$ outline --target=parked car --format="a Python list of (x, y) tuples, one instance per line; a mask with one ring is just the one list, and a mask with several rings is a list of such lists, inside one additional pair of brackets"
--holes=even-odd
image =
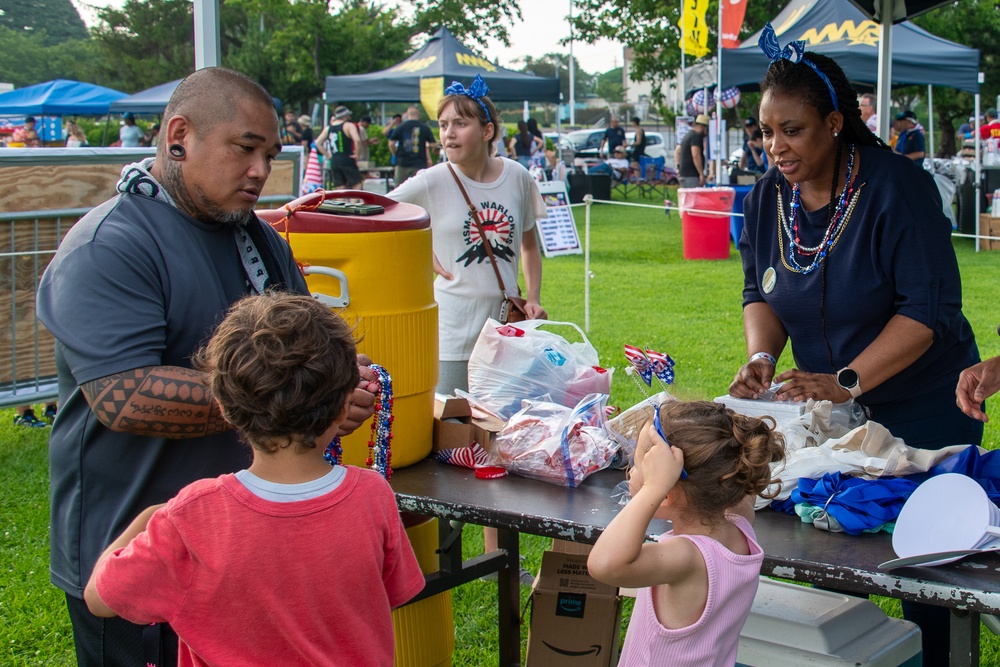
[(576, 158), (581, 158), (593, 160), (599, 159), (598, 151), (605, 134), (605, 129), (590, 129), (588, 130), (579, 130), (571, 132), (565, 135), (566, 139), (572, 147)]

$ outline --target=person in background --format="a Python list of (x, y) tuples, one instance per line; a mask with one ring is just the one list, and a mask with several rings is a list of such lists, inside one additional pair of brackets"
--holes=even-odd
[(284, 112), (284, 122), (281, 129), (281, 140), (283, 145), (298, 145), (301, 141), (302, 129), (298, 123), (296, 113), (293, 109), (289, 108)]
[(675, 149), (674, 159), (677, 166), (680, 183), (680, 187), (689, 188), (704, 186), (706, 182), (704, 144), (711, 118), (705, 114), (699, 114), (693, 123), (690, 130)]
[(364, 162), (366, 167), (370, 161), (370, 146), (377, 144), (381, 141), (377, 138), (368, 138), (367, 129), (372, 125), (372, 119), (370, 115), (363, 115), (358, 124), (358, 128), (360, 139), (358, 147), (358, 159), (359, 165)]
[[(192, 482), (165, 504), (143, 510), (101, 555), (87, 584), (84, 597), (91, 612), (100, 617), (121, 616), (137, 624), (170, 622), (178, 634), (180, 664), (292, 665), (297, 664), (391, 665), (395, 654), (391, 611), (421, 591), (425, 581), (404, 529), (392, 490), (378, 472), (326, 462), (325, 449), (347, 417), (353, 389), (360, 379), (352, 330), (339, 316), (310, 296), (271, 292), (237, 301), (195, 360), (223, 414), (252, 450), (252, 464), (236, 473)], [(349, 584), (334, 572), (350, 572)]]
[(13, 421), (14, 425), (31, 428), (44, 428), (50, 425), (54, 422), (57, 412), (57, 403), (53, 402), (49, 402), (45, 404), (44, 414), (44, 421), (36, 416), (31, 405), (17, 406), (16, 413)]
[[(588, 571), (595, 579), (615, 587), (639, 588), (618, 664), (634, 666), (727, 667), (735, 663), (742, 628), (750, 612), (757, 589), (764, 555), (753, 530), (755, 495), (762, 494), (772, 481), (770, 464), (784, 460), (784, 438), (763, 420), (737, 414), (719, 403), (701, 402), (667, 402), (658, 407), (655, 420), (641, 429), (628, 482), (632, 497), (599, 537), (588, 558)], [(645, 541), (652, 518), (670, 519), (673, 528), (654, 542)]]
[[(213, 398), (205, 375), (192, 367), (191, 358), (223, 319), (229, 307), (245, 295), (281, 289), (306, 295), (310, 293), (286, 241), (253, 213), (274, 159), (281, 150), (278, 119), (270, 94), (250, 77), (226, 68), (203, 68), (183, 79), (167, 102), (157, 155), (125, 167), (116, 196), (93, 209), (70, 229), (42, 277), (37, 293), (37, 316), (56, 339), (60, 410), (49, 439), (51, 581), (65, 592), (79, 665), (87, 667), (109, 664), (146, 665), (149, 653), (160, 654), (159, 667), (170, 667), (176, 660), (177, 639), (168, 626), (139, 625), (92, 615), (83, 601), (83, 590), (100, 555), (146, 507), (167, 501), (193, 481), (234, 472), (246, 467), (247, 452)], [(362, 355), (361, 378), (342, 432), (349, 433), (373, 414), (374, 395), (366, 390), (378, 379)]]
[(145, 139), (145, 133), (135, 122), (134, 115), (130, 112), (125, 112), (122, 116), (124, 123), (120, 128), (119, 135), (120, 142), (121, 147), (140, 147), (143, 143)]
[(393, 135), (395, 146), (396, 163), (394, 176), (397, 187), (405, 182), (418, 172), (433, 165), (431, 153), (437, 146), (433, 133), (428, 125), (420, 121), (420, 108), (414, 105), (408, 108), (406, 120), (394, 130)]
[(510, 145), (509, 150), (510, 154), (516, 161), (527, 169), (531, 169), (531, 158), (540, 148), (542, 144), (542, 140), (531, 133), (525, 120), (518, 120), (517, 124), (518, 132), (514, 136), (510, 138)]
[[(421, 172), (389, 193), (390, 198), (419, 205), (430, 213), (433, 245), (434, 288), (439, 320), (439, 370), (437, 392), (452, 395), (456, 389), (468, 390), (468, 360), (481, 330), (488, 318), (499, 319), (502, 302), (500, 287), (485, 245), (489, 244), (508, 294), (517, 293), (519, 268), (524, 277), (527, 316), (537, 320), (548, 317), (541, 303), (542, 260), (535, 228), (536, 221), (548, 216), (536, 182), (525, 168), (512, 160), (493, 157), (493, 143), (498, 138), (498, 113), (479, 74), (469, 89), (454, 81), (437, 107), (440, 136), (448, 161)], [(481, 235), (458, 183), (467, 190), (486, 237)], [(487, 553), (497, 548), (496, 529), (486, 529), (485, 540)], [(522, 572), (522, 583), (533, 581), (530, 573)]]
[(618, 146), (615, 149), (612, 157), (588, 169), (587, 174), (606, 174), (611, 176), (614, 184), (623, 181), (627, 178), (630, 167), (630, 162), (626, 156), (626, 150), (625, 146)]
[(75, 148), (88, 146), (88, 143), (86, 135), (80, 126), (75, 121), (67, 121), (65, 126), (67, 135), (66, 143), (66, 147), (71, 148)]
[(641, 119), (637, 117), (633, 117), (632, 122), (634, 134), (633, 141), (627, 152), (629, 159), (635, 162), (639, 162), (640, 158), (646, 155), (645, 151), (646, 147), (646, 134), (641, 125)]
[(766, 172), (768, 168), (768, 163), (766, 153), (763, 146), (763, 134), (760, 129), (755, 129), (745, 144), (745, 151), (740, 161), (740, 167), (755, 174), (762, 174)]
[(383, 136), (387, 137), (390, 154), (390, 165), (395, 167), (396, 161), (396, 145), (394, 133), (402, 122), (402, 114), (395, 114), (392, 118), (391, 122), (386, 125), (382, 130)]
[(507, 126), (503, 121), (502, 114), (503, 112), (498, 110), (497, 127), (498, 125), (499, 131), (498, 138), (494, 144), (495, 156), (500, 157), (509, 157), (508, 146), (509, 142)]
[(971, 138), (974, 131), (975, 116), (970, 116), (968, 121), (962, 123), (957, 130), (958, 138), (965, 139)]
[(1000, 119), (997, 110), (990, 108), (985, 113), (986, 123), (980, 126), (979, 135), (981, 140), (994, 139), (1000, 139)]
[(36, 129), (36, 119), (31, 116), (27, 116), (23, 122), (23, 126), (14, 130), (11, 139), (12, 143), (19, 143), (24, 145), (24, 147), (42, 147), (42, 143)]
[(872, 133), (877, 135), (878, 131), (878, 116), (876, 112), (876, 98), (874, 94), (870, 93), (865, 93), (860, 96), (858, 101), (862, 119), (868, 128)]
[(916, 114), (910, 110), (906, 110), (895, 115), (895, 120), (899, 122), (899, 133), (894, 147), (895, 152), (905, 156), (922, 165), (926, 152), (925, 140), (922, 129), (918, 125)]
[(740, 159), (737, 166), (743, 170), (756, 172), (755, 165), (754, 153), (751, 149), (751, 142), (755, 133), (759, 133), (759, 127), (755, 118), (749, 117), (744, 120), (744, 128), (745, 136)]
[(301, 129), (300, 142), (303, 148), (304, 153), (307, 157), (314, 141), (314, 136), (311, 117), (307, 114), (303, 114), (297, 118), (298, 125)]
[[(980, 361), (973, 331), (962, 311), (962, 286), (948, 221), (931, 174), (912, 161), (892, 152), (862, 121), (857, 94), (836, 62), (820, 54), (797, 50), (794, 41), (783, 50), (770, 48), (778, 41), (768, 23), (760, 40), (772, 62), (761, 84), (760, 116), (764, 145), (773, 166), (755, 186), (744, 202), (745, 226), (739, 246), (744, 268), (743, 317), (748, 361), (738, 371), (728, 392), (738, 398), (758, 398), (775, 383), (782, 383), (774, 398), (801, 402), (811, 399), (841, 403), (852, 399), (864, 407), (870, 418), (912, 447), (936, 449), (954, 444), (980, 444), (984, 425), (964, 415), (955, 403), (955, 388), (962, 370)], [(903, 602), (904, 615), (922, 627), (924, 665), (948, 665), (949, 627), (947, 609)], [(790, 341), (793, 367), (778, 373), (775, 366)]]
[(609, 126), (605, 131), (598, 153), (600, 157), (608, 156), (612, 155), (615, 147), (626, 143), (624, 128), (620, 127), (620, 122), (617, 116), (612, 114), (610, 120)]
[(362, 179), (357, 163), (357, 149), (360, 143), (360, 136), (357, 125), (350, 121), (352, 114), (351, 109), (341, 105), (336, 108), (330, 123), (316, 139), (317, 148), (327, 159), (328, 167), (335, 189), (361, 189)]
[(159, 134), (161, 127), (160, 123), (154, 123), (147, 134), (146, 138), (146, 142), (148, 146), (156, 147), (158, 144)]
[(537, 120), (533, 118), (528, 118), (526, 122), (527, 128), (533, 139), (531, 157), (530, 155), (531, 167), (543, 169), (546, 167), (547, 160), (545, 155), (546, 143), (544, 136), (539, 127)]

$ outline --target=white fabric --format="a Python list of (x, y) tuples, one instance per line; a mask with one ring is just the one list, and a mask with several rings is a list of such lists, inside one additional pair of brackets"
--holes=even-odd
[[(437, 275), (434, 283), (435, 297), (439, 305), (439, 361), (464, 361), (469, 359), (479, 333), (488, 318), (498, 318), (502, 299), (496, 277), (466, 203), (446, 164), (441, 164), (420, 172), (388, 194), (390, 198), (419, 205), (430, 213), (434, 252), (444, 268), (455, 277), (449, 281)], [(467, 178), (456, 170), (478, 211), (509, 295), (518, 295), (517, 279), (522, 234), (534, 230), (536, 220), (545, 218), (547, 213), (537, 186), (526, 169), (512, 160), (500, 160), (503, 172), (495, 182), (479, 183)]]
[[(772, 464), (772, 477), (779, 479), (782, 488), (774, 500), (784, 500), (790, 497), (800, 478), (819, 479), (825, 474), (838, 472), (870, 479), (910, 475), (926, 471), (946, 458), (964, 449), (970, 445), (956, 445), (936, 450), (928, 450), (909, 447), (900, 439), (895, 437), (881, 424), (869, 420), (857, 426), (850, 410), (829, 401), (809, 402), (807, 411), (800, 417), (779, 428), (786, 441), (786, 459), (782, 462)], [(770, 500), (757, 497), (756, 509), (768, 506)], [(768, 493), (774, 490), (773, 486), (768, 488)]]

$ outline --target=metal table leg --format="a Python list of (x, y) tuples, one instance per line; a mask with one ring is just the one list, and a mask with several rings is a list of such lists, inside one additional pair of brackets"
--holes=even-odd
[(520, 582), (519, 533), (513, 530), (498, 529), (498, 548), (506, 553), (506, 567), (498, 571), (499, 664), (504, 665), (521, 666), (520, 651), (519, 592)]
[(950, 663), (952, 667), (963, 666), (978, 667), (980, 652), (980, 613), (952, 609), (950, 617)]

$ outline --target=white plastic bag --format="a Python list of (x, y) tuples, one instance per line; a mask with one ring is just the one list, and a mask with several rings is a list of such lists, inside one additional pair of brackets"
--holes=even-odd
[[(571, 323), (542, 320), (531, 320), (505, 325), (489, 318), (482, 329), (469, 361), (468, 374), (470, 394), (507, 420), (522, 408), (522, 400), (546, 400), (568, 407), (572, 407), (590, 393), (609, 394), (613, 370), (601, 369), (596, 351), (579, 327)], [(559, 335), (539, 328), (543, 326), (570, 326), (582, 336), (583, 342), (571, 343)]]
[(572, 409), (546, 401), (526, 401), (525, 407), (513, 416), (497, 436), (490, 454), (490, 464), (501, 466), (515, 474), (569, 487), (576, 487), (589, 475), (608, 466), (618, 448), (617, 442), (612, 439), (606, 427), (607, 394), (590, 394)]

